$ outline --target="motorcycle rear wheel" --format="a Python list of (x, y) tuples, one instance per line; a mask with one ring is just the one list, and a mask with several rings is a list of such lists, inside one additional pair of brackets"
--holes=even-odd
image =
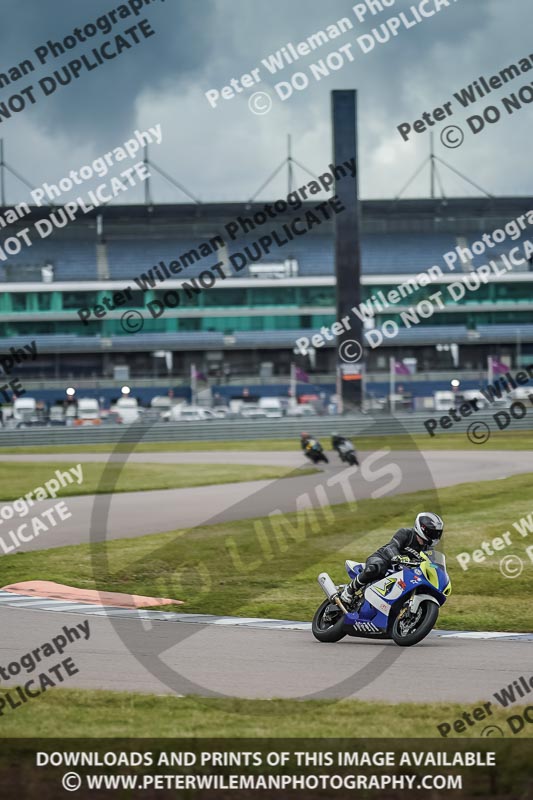
[(316, 611), (312, 623), (312, 631), (314, 636), (318, 641), (323, 642), (331, 643), (339, 641), (347, 635), (343, 630), (344, 618), (344, 614), (339, 610), (339, 615), (331, 624), (323, 619), (326, 609), (333, 604), (328, 600), (325, 600)]
[[(392, 638), (397, 645), (405, 647), (413, 646), (421, 641), (428, 635), (435, 625), (439, 614), (439, 606), (431, 601), (427, 600), (420, 604), (416, 619), (411, 630), (406, 631), (405, 628), (407, 620), (405, 616), (398, 615), (394, 621), (391, 633)], [(407, 606), (403, 605), (402, 610)]]

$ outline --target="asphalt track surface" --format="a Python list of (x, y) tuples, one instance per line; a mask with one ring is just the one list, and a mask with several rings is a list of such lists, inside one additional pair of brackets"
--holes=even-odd
[[(493, 699), (492, 694), (531, 670), (532, 640), (448, 638), (433, 634), (415, 648), (399, 648), (392, 643), (348, 638), (332, 646), (317, 643), (308, 630), (273, 629), (197, 623), (127, 618), (97, 610), (94, 617), (85, 608), (77, 613), (31, 609), (35, 599), (15, 608), (0, 603), (0, 665), (5, 665), (59, 634), (64, 625), (74, 626), (86, 617), (90, 621), (91, 639), (70, 644), (62, 657), (72, 656), (80, 672), (68, 680), (68, 687), (137, 691), (161, 694), (190, 694), (255, 698), (348, 698), (392, 702), (454, 701), (473, 705)], [(321, 474), (290, 479), (116, 495), (111, 498), (109, 520), (98, 534), (112, 538), (137, 535), (212, 522), (266, 515), (276, 509), (290, 511), (298, 507), (298, 498), (312, 505), (346, 502), (347, 487), (356, 499), (507, 477), (532, 470), (531, 452), (488, 452), (481, 447), (479, 452), (393, 452), (377, 463), (374, 454), (361, 454), (362, 469), (342, 469), (334, 455)], [(143, 453), (130, 457), (132, 461), (168, 463), (245, 463), (302, 466), (300, 453), (223, 453)], [(52, 530), (29, 545), (32, 550), (88, 541), (94, 496), (66, 498), (73, 517), (56, 531)], [(14, 456), (8, 460), (84, 462), (108, 460), (109, 454)], [(375, 469), (387, 465), (388, 473), (375, 478)], [(400, 477), (391, 483), (390, 466), (398, 469)], [(44, 501), (32, 512), (54, 504)], [(43, 668), (61, 660), (49, 658)], [(368, 458), (373, 470), (363, 468)]]
[[(346, 698), (391, 702), (462, 702), (468, 711), (471, 706), (494, 699), (493, 694), (523, 675), (531, 675), (532, 644), (525, 641), (478, 640), (430, 637), (414, 648), (399, 648), (393, 643), (347, 638), (334, 645), (317, 643), (308, 631), (263, 630), (196, 624), (155, 622), (7, 608), (0, 608), (0, 665), (5, 666), (60, 634), (64, 625), (73, 626), (88, 618), (90, 626), (90, 639), (72, 642), (61, 656), (50, 657), (37, 669), (36, 674), (70, 655), (80, 672), (67, 680), (68, 688), (104, 689), (162, 694), (188, 694), (259, 698), (335, 699)], [(471, 730), (479, 735), (482, 724)]]
[[(337, 456), (331, 453), (329, 465), (321, 465), (318, 474), (268, 481), (257, 481), (181, 489), (64, 498), (73, 517), (20, 547), (20, 551), (45, 549), (93, 541), (142, 536), (148, 534), (289, 512), (312, 506), (318, 507), (356, 501), (365, 498), (381, 499), (394, 494), (445, 487), (463, 483), (499, 479), (533, 470), (533, 453), (526, 451), (488, 451), (480, 447), (479, 452), (427, 451), (388, 451), (360, 454), (361, 467), (342, 467)], [(139, 453), (127, 457), (127, 461), (159, 463), (204, 463), (259, 464), (297, 467), (310, 465), (300, 453), (282, 452), (249, 453), (237, 452)], [(81, 462), (109, 460), (109, 454), (91, 454), (0, 456), (0, 460)], [(30, 513), (37, 514), (55, 504), (57, 500), (45, 500), (35, 504)], [(0, 528), (0, 535), (14, 524), (5, 521)], [(124, 461), (125, 457), (115, 453), (113, 461)], [(435, 490), (434, 506), (438, 509), (438, 494)], [(14, 522), (20, 525), (24, 518), (15, 517)]]

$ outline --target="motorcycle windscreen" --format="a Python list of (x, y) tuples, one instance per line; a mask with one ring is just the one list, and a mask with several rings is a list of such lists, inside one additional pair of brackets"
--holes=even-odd
[(430, 562), (446, 570), (446, 560), (445, 555), (440, 551), (433, 548), (424, 551), (424, 553)]

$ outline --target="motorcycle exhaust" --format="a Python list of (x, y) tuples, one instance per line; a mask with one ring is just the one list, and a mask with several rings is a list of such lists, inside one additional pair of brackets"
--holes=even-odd
[(321, 587), (328, 598), (330, 600), (333, 602), (334, 596), (337, 595), (337, 588), (328, 574), (324, 572), (318, 576), (318, 581)]
[(323, 572), (318, 577), (318, 582), (324, 592), (329, 600), (337, 605), (342, 610), (344, 614), (348, 613), (338, 595), (337, 588), (328, 573)]

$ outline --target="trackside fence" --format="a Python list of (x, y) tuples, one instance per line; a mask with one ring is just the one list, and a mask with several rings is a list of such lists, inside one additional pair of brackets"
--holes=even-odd
[[(400, 414), (395, 416), (363, 414), (354, 416), (295, 419), (289, 418), (248, 420), (244, 419), (162, 423), (107, 426), (88, 426), (79, 428), (47, 427), (0, 431), (0, 447), (99, 444), (114, 444), (120, 442), (160, 442), (277, 439), (298, 438), (303, 429), (318, 437), (326, 439), (334, 431), (353, 437), (368, 435), (384, 437), (401, 434), (423, 434), (429, 441), (430, 437), (423, 422), (432, 416), (439, 418), (446, 412)], [(447, 431), (437, 428), (436, 437), (449, 433), (466, 434), (467, 428), (474, 423), (486, 423), (493, 434), (499, 430), (494, 417), (496, 411), (482, 411), (456, 423)], [(523, 431), (525, 436), (530, 436), (533, 450), (533, 433), (526, 433), (533, 431), (533, 408), (521, 419), (512, 419), (506, 430), (510, 432)]]

